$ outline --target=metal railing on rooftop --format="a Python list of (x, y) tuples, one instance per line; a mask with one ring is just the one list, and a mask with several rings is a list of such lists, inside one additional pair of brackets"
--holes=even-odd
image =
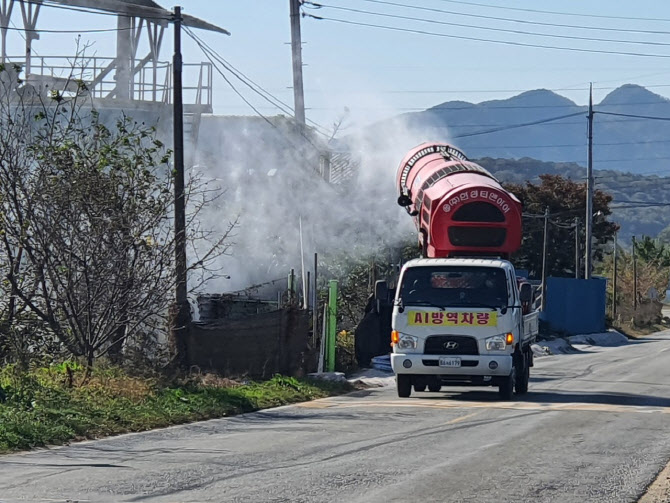
[[(66, 86), (74, 80), (81, 80), (86, 84), (89, 94), (96, 99), (115, 99), (117, 90), (115, 58), (94, 56), (77, 59), (65, 56), (32, 56), (29, 74), (23, 76), (24, 82), (38, 86), (50, 86), (67, 92)], [(154, 102), (168, 104), (172, 103), (172, 63), (163, 61), (155, 63), (145, 60), (134, 60), (129, 72), (132, 77), (129, 92), (132, 101)], [(198, 105), (202, 111), (212, 111), (213, 66), (208, 61), (199, 63), (183, 63), (183, 88), (185, 105)], [(8, 62), (25, 68), (25, 58), (15, 57), (8, 57)]]

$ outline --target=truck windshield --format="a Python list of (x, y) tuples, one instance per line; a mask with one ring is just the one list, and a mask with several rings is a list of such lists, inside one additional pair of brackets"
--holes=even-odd
[(409, 268), (404, 272), (400, 289), (399, 300), (405, 305), (428, 305), (450, 307), (507, 307), (508, 297), (505, 272), (501, 269), (490, 267), (449, 266), (435, 267), (419, 267)]

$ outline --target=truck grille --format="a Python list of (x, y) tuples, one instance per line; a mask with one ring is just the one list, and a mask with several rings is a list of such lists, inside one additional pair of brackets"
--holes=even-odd
[(426, 340), (424, 354), (447, 355), (479, 355), (478, 347), (476, 338), (465, 336), (438, 335), (436, 336), (429, 336)]

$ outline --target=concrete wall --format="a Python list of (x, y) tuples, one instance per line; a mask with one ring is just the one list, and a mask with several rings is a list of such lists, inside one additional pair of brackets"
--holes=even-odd
[(565, 332), (572, 335), (603, 332), (606, 328), (605, 322), (606, 304), (606, 280), (602, 278), (587, 280), (580, 280), (568, 278), (547, 278), (547, 293), (546, 310), (541, 314), (541, 319), (547, 323), (551, 329)]
[(187, 345), (189, 364), (198, 367), (203, 371), (213, 371), (226, 376), (247, 376), (255, 378), (265, 378), (277, 373), (289, 375), (299, 375), (305, 371), (311, 371), (313, 356), (309, 351), (308, 345), (310, 312), (293, 309), (283, 309), (270, 312), (250, 315), (240, 319), (224, 319), (213, 322), (192, 324)]

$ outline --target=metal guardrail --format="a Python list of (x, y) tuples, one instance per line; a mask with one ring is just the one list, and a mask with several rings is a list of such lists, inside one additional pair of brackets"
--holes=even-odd
[[(30, 73), (24, 77), (25, 83), (39, 85), (49, 84), (56, 87), (60, 84), (64, 85), (74, 79), (84, 81), (91, 96), (99, 99), (114, 99), (116, 90), (115, 69), (115, 58), (94, 56), (78, 59), (65, 56), (31, 56)], [(134, 101), (157, 102), (168, 104), (172, 103), (172, 63), (164, 61), (152, 62), (146, 58), (134, 60), (130, 70), (132, 77), (130, 99)], [(199, 105), (204, 110), (212, 111), (213, 72), (211, 62), (183, 63), (184, 103), (188, 105)], [(24, 67), (26, 63), (25, 58), (11, 56), (6, 59), (11, 63)]]

